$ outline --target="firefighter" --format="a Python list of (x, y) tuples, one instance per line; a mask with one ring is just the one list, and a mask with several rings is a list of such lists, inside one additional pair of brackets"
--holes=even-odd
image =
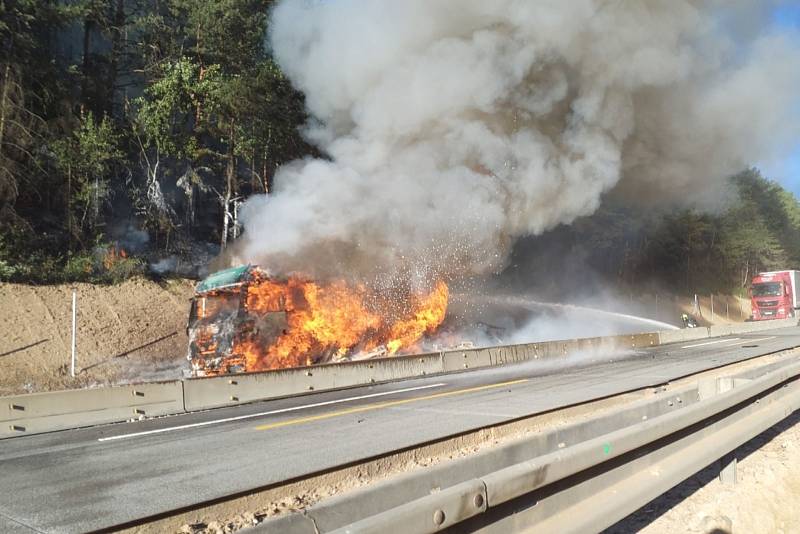
[(686, 313), (682, 313), (681, 318), (684, 328), (694, 328), (698, 326), (696, 319), (690, 315)]

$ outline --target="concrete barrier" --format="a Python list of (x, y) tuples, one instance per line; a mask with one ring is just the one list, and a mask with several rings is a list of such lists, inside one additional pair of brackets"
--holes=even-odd
[(184, 404), (187, 411), (193, 411), (256, 401), (297, 395), (311, 392), (345, 388), (408, 378), (419, 377), (442, 372), (442, 356), (438, 353), (434, 353), (317, 366), (206, 378), (188, 379), (184, 381)]
[(0, 398), (0, 438), (106, 423), (123, 421), (141, 416), (148, 417), (214, 408), (321, 391), (338, 389), (457, 371), (542, 359), (562, 358), (585, 351), (627, 349), (635, 349), (734, 334), (740, 334), (796, 326), (797, 318), (745, 323), (718, 325), (707, 328), (685, 329), (642, 334), (564, 340), (442, 352), (255, 373), (126, 386), (31, 394)]
[(783, 319), (747, 322), (743, 323), (735, 323), (731, 325), (733, 328), (732, 332), (733, 334), (767, 330), (789, 327), (796, 326), (798, 325), (798, 318), (789, 318), (787, 319)]
[(676, 330), (662, 331), (658, 333), (659, 343), (661, 345), (705, 339), (709, 337), (709, 332), (708, 328), (703, 327), (701, 328), (691, 328)]
[(630, 349), (638, 348), (643, 348), (655, 346), (659, 345), (659, 338), (657, 333), (641, 333), (643, 334), (638, 334), (623, 336), (617, 336), (618, 347), (622, 348), (627, 343)]
[(759, 321), (713, 325), (708, 328), (709, 332), (709, 337), (715, 337), (727, 335), (745, 334), (754, 332), (784, 328), (798, 325), (798, 319), (794, 318), (783, 319)]
[(443, 371), (448, 372), (491, 366), (504, 365), (533, 360), (542, 359), (564, 358), (582, 352), (602, 350), (625, 349), (631, 349), (655, 346), (659, 344), (659, 335), (655, 333), (587, 338), (501, 346), (482, 349), (471, 349), (456, 351), (449, 351), (442, 353)]
[(183, 393), (183, 383), (179, 381), (88, 389), (38, 393), (0, 398), (0, 438), (21, 435), (121, 421), (141, 417), (150, 417), (184, 412)]
[(557, 357), (561, 355), (560, 348), (551, 343), (545, 342), (543, 343), (533, 343), (492, 347), (484, 349), (488, 354), (490, 365), (496, 366), (546, 358)]
[(505, 365), (529, 360), (538, 358), (537, 344), (526, 344), (522, 345), (515, 345), (492, 347), (486, 349), (489, 356), (490, 365)]
[(737, 333), (746, 332), (752, 330), (744, 325), (748, 324), (744, 322), (742, 328), (736, 328), (731, 324), (725, 324), (713, 325), (708, 327), (708, 337), (719, 337), (731, 335)]
[(754, 332), (790, 327), (798, 325), (798, 319), (794, 318), (786, 319), (747, 322), (741, 323), (730, 323), (715, 325), (708, 327), (663, 331), (657, 333), (658, 339), (658, 344), (665, 344), (690, 341), (712, 337), (720, 337), (729, 335), (746, 334)]
[(492, 365), (491, 357), (488, 349), (467, 349), (463, 350), (442, 352), (442, 372), (450, 372), (485, 367)]

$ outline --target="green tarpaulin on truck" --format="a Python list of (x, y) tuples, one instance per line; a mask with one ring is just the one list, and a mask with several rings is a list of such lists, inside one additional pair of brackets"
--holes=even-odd
[(196, 286), (196, 293), (203, 293), (238, 284), (247, 281), (247, 275), (250, 269), (250, 265), (243, 265), (216, 272), (210, 275)]

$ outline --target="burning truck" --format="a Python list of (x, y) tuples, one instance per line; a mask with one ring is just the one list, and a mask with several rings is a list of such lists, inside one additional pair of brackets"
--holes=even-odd
[(263, 313), (251, 313), (248, 304), (248, 288), (261, 277), (261, 272), (248, 265), (223, 270), (213, 274), (197, 285), (190, 309), (187, 330), (189, 341), (188, 357), (195, 377), (243, 372), (247, 370), (246, 354), (238, 348), (245, 343), (272, 344), (287, 328), (285, 303), (280, 300), (273, 302), (271, 307), (263, 306)]
[(360, 284), (348, 283), (342, 280), (320, 283), (298, 276), (274, 278), (257, 266), (243, 265), (214, 273), (197, 285), (191, 304), (187, 329), (189, 340), (188, 356), (194, 376), (206, 376), (304, 366), (361, 357), (387, 356), (416, 349), (423, 338), (435, 332), (445, 319), (449, 295), (447, 285), (441, 280), (425, 290), (396, 290), (378, 293)]

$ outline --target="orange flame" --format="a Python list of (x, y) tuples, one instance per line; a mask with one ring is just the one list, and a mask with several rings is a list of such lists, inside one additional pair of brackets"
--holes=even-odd
[(112, 244), (107, 249), (103, 257), (102, 262), (105, 269), (108, 270), (112, 269), (116, 264), (123, 260), (127, 259), (127, 252), (122, 248), (116, 245)]
[(448, 301), (448, 286), (440, 280), (428, 294), (406, 294), (403, 300), (405, 311), (398, 311), (395, 303), (400, 295), (394, 295), (390, 298), (376, 294), (362, 285), (350, 285), (343, 281), (320, 284), (294, 277), (282, 282), (264, 278), (248, 285), (245, 305), (249, 312), (256, 315), (285, 310), (288, 327), (270, 346), (261, 346), (252, 339), (240, 340), (234, 352), (244, 355), (247, 371), (252, 371), (309, 365), (336, 356), (341, 357), (359, 351), (371, 351), (382, 346), (391, 354), (412, 348), (427, 334), (433, 333), (444, 320)]
[(440, 280), (428, 295), (416, 296), (415, 301), (414, 311), (411, 317), (396, 322), (389, 330), (390, 341), (386, 342), (386, 346), (390, 354), (394, 354), (402, 348), (412, 346), (426, 334), (432, 334), (445, 318), (449, 294), (448, 286)]

